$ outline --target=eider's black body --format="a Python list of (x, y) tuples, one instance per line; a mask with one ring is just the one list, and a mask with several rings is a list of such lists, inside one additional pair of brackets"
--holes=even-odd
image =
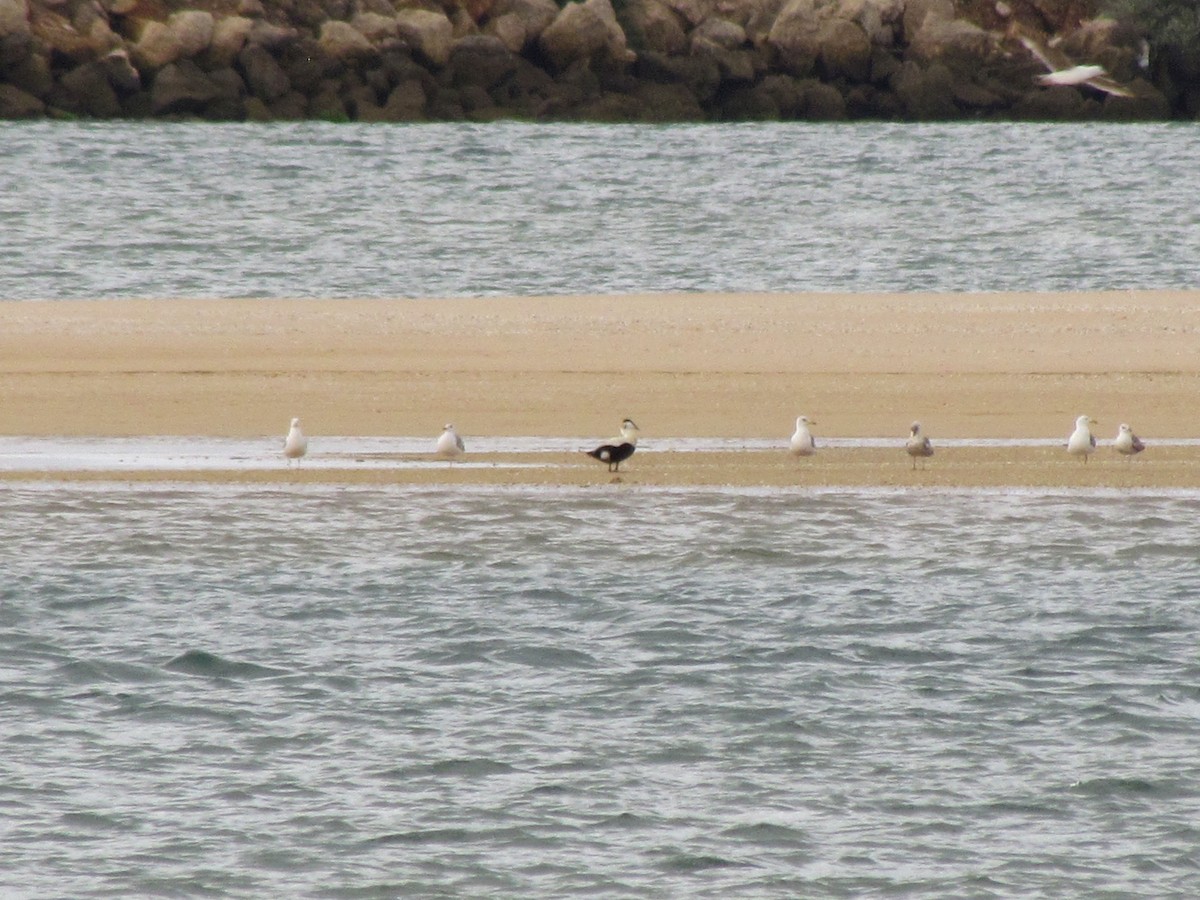
[(610, 472), (619, 471), (619, 464), (634, 455), (635, 445), (629, 442), (624, 442), (619, 444), (605, 444), (591, 451), (587, 451), (587, 455), (607, 464)]

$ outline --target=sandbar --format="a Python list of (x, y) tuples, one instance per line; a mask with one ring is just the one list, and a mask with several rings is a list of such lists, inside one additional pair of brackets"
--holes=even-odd
[[(666, 294), (555, 297), (21, 301), (0, 303), (0, 435), (103, 437), (142, 435), (280, 436), (293, 415), (301, 417), (310, 435), (429, 435), (430, 449), (444, 422), (454, 422), (469, 444), (472, 435), (610, 438), (624, 416), (634, 417), (643, 432), (638, 454), (621, 469), (621, 483), (665, 485), (859, 485), (1200, 487), (1200, 447), (1171, 442), (1200, 440), (1200, 291), (936, 294)], [(119, 473), (114, 479), (198, 477), (220, 480), (603, 484), (616, 480), (601, 465), (548, 453), (545, 466), (406, 469), (371, 473), (280, 468), (279, 472)], [(1099, 420), (1100, 451), (1085, 465), (1054, 446), (945, 448), (914, 473), (900, 448), (913, 419), (934, 439), (1064, 439), (1083, 412)], [(896, 438), (896, 448), (828, 448), (799, 460), (784, 451), (795, 417), (803, 413), (816, 421), (816, 437)], [(778, 438), (780, 450), (701, 454), (652, 452), (656, 437)], [(1130, 422), (1150, 448), (1131, 462), (1105, 448), (1120, 422)]]

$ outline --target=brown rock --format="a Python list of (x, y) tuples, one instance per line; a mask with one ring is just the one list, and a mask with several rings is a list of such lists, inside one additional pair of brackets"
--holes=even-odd
[(953, 0), (907, 0), (904, 7), (902, 19), (902, 29), (906, 40), (911, 42), (927, 21), (949, 21), (955, 19), (955, 9)]
[(277, 51), (292, 45), (300, 38), (300, 32), (295, 28), (287, 26), (278, 26), (264, 20), (254, 20), (252, 26), (246, 36), (246, 43), (259, 46), (272, 51)]
[(395, 122), (418, 121), (423, 119), (427, 100), (426, 95), (419, 81), (407, 81), (399, 84), (391, 91), (383, 107), (383, 111), (387, 121)]
[(421, 9), (406, 9), (397, 14), (397, 25), (398, 33), (417, 53), (431, 64), (439, 68), (445, 65), (449, 58), (453, 39), (453, 26), (445, 14)]
[(39, 11), (30, 25), (30, 32), (35, 40), (47, 51), (75, 63), (85, 62), (95, 58), (96, 52), (88, 36), (80, 34), (66, 18), (56, 13), (44, 9)]
[(846, 107), (844, 99), (838, 90), (832, 86), (813, 80), (806, 80), (801, 83), (805, 119), (813, 121), (838, 121), (846, 118)]
[(390, 15), (386, 15), (369, 11), (357, 14), (350, 22), (351, 26), (370, 42), (374, 45), (385, 39), (398, 37), (398, 28), (394, 13)]
[(633, 94), (641, 106), (639, 120), (647, 122), (685, 122), (704, 121), (709, 117), (694, 95), (683, 84), (664, 84), (646, 83), (639, 85)]
[(157, 72), (151, 90), (152, 111), (157, 115), (173, 113), (199, 114), (210, 102), (221, 96), (221, 88), (191, 60), (183, 60), (176, 63), (170, 63)]
[(85, 115), (98, 118), (112, 118), (120, 115), (121, 105), (110, 83), (106, 68), (98, 61), (91, 61), (77, 67), (61, 77), (60, 84), (72, 94), (75, 100), (74, 107)]
[(703, 39), (729, 50), (741, 48), (748, 40), (746, 31), (742, 26), (723, 18), (714, 17), (703, 22), (693, 30), (691, 37), (693, 41)]
[(29, 10), (26, 0), (0, 0), (0, 40), (20, 39), (14, 42), (14, 44), (21, 42), (20, 40), (29, 38), (31, 31), (29, 18)]
[(718, 14), (716, 0), (666, 0), (667, 5), (687, 23), (693, 27), (698, 26), (705, 21)]
[(117, 49), (110, 52), (100, 59), (100, 63), (104, 68), (110, 84), (118, 91), (130, 93), (140, 90), (142, 86), (140, 74), (131, 62), (128, 52), (123, 49)]
[(488, 91), (516, 72), (518, 60), (498, 38), (488, 35), (474, 35), (462, 38), (455, 43), (451, 56), (439, 79), (456, 87), (478, 86)]
[(227, 16), (215, 21), (212, 37), (207, 54), (207, 60), (212, 68), (217, 68), (232, 65), (246, 44), (254, 24), (252, 19), (242, 16)]
[[(552, 0), (500, 0), (493, 7), (489, 23), (511, 17), (519, 21), (524, 32), (523, 47), (512, 50), (516, 52), (534, 43), (545, 29), (552, 23), (559, 13), (559, 6)], [(498, 34), (501, 39), (506, 39)]]
[(859, 25), (845, 19), (832, 19), (823, 26), (818, 38), (820, 42), (819, 60), (826, 79), (843, 79), (858, 83), (867, 81), (870, 70), (872, 47), (867, 35)]
[(995, 38), (991, 33), (969, 22), (962, 20), (943, 20), (939, 18), (928, 18), (910, 43), (906, 56), (921, 65), (928, 65), (939, 61), (953, 67), (973, 72), (993, 56), (997, 47)]
[(10, 84), (0, 84), (0, 119), (17, 119), (38, 117), (45, 114), (46, 108), (42, 100)]
[(1031, 91), (1019, 100), (1010, 110), (1013, 117), (1018, 119), (1056, 121), (1085, 120), (1098, 117), (1101, 110), (1100, 104), (1096, 100), (1085, 99), (1083, 93), (1076, 88), (1063, 86), (1048, 88), (1038, 88)]
[(1144, 79), (1136, 78), (1128, 85), (1135, 96), (1126, 98), (1114, 95), (1107, 96), (1103, 103), (1102, 116), (1105, 120), (1116, 121), (1159, 121), (1171, 118), (1170, 105), (1166, 97), (1156, 88)]
[(954, 79), (949, 70), (942, 63), (935, 63), (926, 70), (913, 61), (906, 61), (892, 81), (894, 93), (903, 105), (907, 116), (913, 119), (928, 120), (956, 119), (961, 116), (954, 94)]
[(27, 57), (19, 63), (8, 68), (5, 74), (5, 80), (9, 83), (25, 92), (44, 99), (54, 86), (54, 79), (47, 56), (36, 54)]
[(349, 23), (331, 20), (324, 23), (321, 27), (318, 43), (323, 54), (331, 59), (342, 60), (359, 60), (369, 58), (375, 55), (375, 49), (367, 38)]
[(627, 20), (632, 23), (632, 27), (641, 37), (639, 46), (643, 49), (671, 54), (683, 53), (688, 45), (688, 39), (679, 15), (660, 0), (636, 0), (626, 7)]
[(709, 102), (720, 87), (721, 72), (718, 64), (712, 58), (697, 56), (672, 56), (651, 52), (640, 54), (635, 67), (637, 78), (663, 83), (678, 83), (684, 85), (697, 99), (701, 104)]
[(209, 12), (197, 10), (186, 10), (173, 14), (166, 22), (150, 21), (145, 25), (137, 42), (130, 50), (140, 69), (158, 69), (178, 60), (191, 57), (208, 48), (214, 34), (214, 20)]
[(711, 60), (717, 65), (722, 81), (729, 82), (754, 82), (757, 73), (754, 54), (750, 50), (728, 49), (703, 37), (693, 37), (691, 51), (693, 56)]
[[(847, 17), (861, 27), (873, 46), (889, 48), (895, 44), (903, 29), (903, 17), (907, 7), (907, 0), (843, 0), (843, 10)], [(848, 3), (857, 5), (848, 7)]]
[(249, 92), (268, 104), (286, 95), (291, 89), (291, 83), (289, 78), (272, 55), (260, 45), (250, 45), (243, 49), (238, 58), (238, 63)]
[(489, 21), (484, 27), (484, 33), (498, 38), (512, 53), (520, 53), (527, 44), (527, 28), (518, 15), (514, 13), (506, 13)]
[(307, 112), (307, 99), (302, 95), (293, 91), (277, 99), (269, 105), (270, 114), (275, 120), (294, 121), (305, 119)]
[(585, 0), (581, 3), (568, 3), (539, 38), (539, 46), (546, 55), (553, 69), (563, 72), (576, 62), (589, 59), (603, 53), (618, 62), (632, 61), (633, 57), (627, 50), (625, 35), (618, 24), (610, 0)]
[(767, 36), (768, 43), (777, 52), (781, 67), (788, 73), (802, 77), (812, 73), (821, 50), (821, 31), (823, 22), (816, 7), (817, 0), (790, 0), (778, 15)]
[(308, 115), (313, 118), (334, 122), (344, 122), (350, 119), (349, 113), (340, 95), (336, 84), (328, 83), (319, 90), (310, 100), (308, 106)]

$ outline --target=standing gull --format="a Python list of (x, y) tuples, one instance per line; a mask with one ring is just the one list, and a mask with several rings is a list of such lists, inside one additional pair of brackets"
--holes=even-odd
[(809, 424), (818, 424), (811, 421), (805, 416), (801, 416), (796, 419), (795, 430), (790, 440), (790, 450), (792, 454), (799, 456), (810, 456), (816, 451), (815, 442), (809, 428)]
[(631, 418), (625, 418), (622, 423), (620, 431), (620, 438), (621, 442), (626, 442), (636, 446), (638, 437), (639, 429)]
[(1118, 433), (1112, 444), (1113, 449), (1119, 453), (1130, 458), (1145, 449), (1145, 445), (1137, 435), (1133, 433), (1131, 427), (1123, 422), (1119, 427)]
[(454, 458), (465, 451), (465, 446), (461, 437), (457, 433), (452, 424), (447, 423), (437, 441), (436, 449), (437, 455)]
[(1090, 425), (1099, 423), (1086, 415), (1081, 415), (1076, 419), (1075, 428), (1068, 440), (1067, 449), (1069, 454), (1080, 456), (1086, 464), (1089, 455), (1095, 451), (1096, 445), (1096, 440), (1090, 429)]
[(302, 431), (299, 418), (292, 418), (289, 430), (284, 442), (283, 453), (290, 467), (292, 460), (298, 461), (307, 453), (308, 440)]
[[(912, 468), (916, 470), (918, 458), (924, 458), (932, 456), (934, 452), (932, 444), (927, 436), (921, 435), (921, 426), (919, 422), (913, 422), (910, 428), (910, 434), (905, 446), (906, 453), (912, 458)], [(922, 460), (922, 469), (925, 464)]]
[(623, 420), (619, 436), (591, 451), (586, 451), (587, 455), (607, 464), (609, 472), (619, 472), (619, 464), (631, 457), (635, 451), (639, 429), (631, 419), (627, 418)]

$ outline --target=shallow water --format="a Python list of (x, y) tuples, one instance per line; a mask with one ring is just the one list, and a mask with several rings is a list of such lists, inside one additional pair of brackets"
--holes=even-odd
[(154, 486), (11, 486), (0, 493), (0, 740), (2, 744), (0, 890), (18, 896), (860, 896), (864, 894), (978, 896), (1194, 895), (1200, 887), (1198, 602), (1200, 493), (1007, 491), (542, 489)]
[(0, 122), (0, 218), (4, 223), (4, 253), (0, 254), (0, 298), (211, 297), (368, 297), (700, 291), (963, 291), (1188, 288), (1200, 285), (1200, 170), (1194, 165), (1197, 125), (797, 124), (642, 126), (497, 123), (402, 126), (307, 123), (264, 125)]
[[(285, 469), (289, 464), (282, 456), (282, 437), (246, 438), (216, 438), (209, 436), (144, 436), (128, 438), (0, 436), (0, 472), (100, 472), (113, 474), (138, 471), (165, 473), (191, 471), (265, 471)], [(308, 455), (296, 466), (316, 470), (356, 470), (471, 467), (505, 468), (552, 467), (556, 464), (536, 455), (548, 453), (575, 453), (595, 446), (595, 438), (536, 437), (532, 436), (469, 437), (468, 454), (450, 461), (434, 457), (434, 438), (427, 436), (320, 436), (310, 439)], [(782, 439), (660, 437), (639, 442), (639, 456), (656, 453), (751, 452), (784, 451), (788, 443)], [(968, 447), (1036, 447), (1063, 446), (1063, 438), (938, 438), (937, 445), (945, 449)], [(819, 438), (822, 449), (902, 448), (903, 438)], [(1155, 447), (1200, 446), (1200, 439), (1155, 438)], [(529, 459), (486, 459), (489, 454), (529, 455)]]

